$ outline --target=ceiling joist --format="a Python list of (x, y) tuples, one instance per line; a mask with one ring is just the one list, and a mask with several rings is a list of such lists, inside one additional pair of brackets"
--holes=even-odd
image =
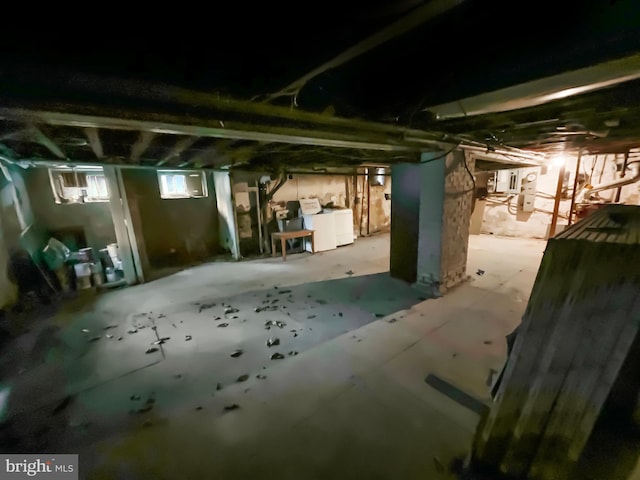
[(88, 127), (83, 130), (89, 142), (90, 147), (98, 159), (103, 159), (104, 155), (102, 144), (100, 139), (99, 130), (94, 127)]
[(174, 147), (155, 165), (160, 167), (173, 159), (180, 157), (181, 154), (195, 144), (201, 137), (189, 137), (184, 137), (177, 140)]
[(131, 148), (130, 160), (134, 163), (139, 163), (141, 157), (151, 144), (157, 133), (152, 131), (146, 130), (142, 130), (140, 133), (138, 138)]

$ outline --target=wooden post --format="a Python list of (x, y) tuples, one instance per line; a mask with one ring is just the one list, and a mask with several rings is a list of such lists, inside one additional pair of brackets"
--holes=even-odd
[(371, 204), (370, 200), (371, 186), (371, 179), (369, 175), (369, 168), (367, 168), (366, 171), (367, 193), (367, 236), (371, 235), (370, 234), (370, 212)]
[(563, 163), (560, 168), (559, 172), (555, 199), (551, 222), (550, 230), (549, 234), (549, 238), (551, 238), (555, 235), (557, 223), (559, 207), (564, 179), (565, 169), (565, 164)]
[[(625, 177), (627, 165), (628, 165), (629, 152), (628, 150), (625, 154), (621, 173), (620, 178), (624, 178)], [(622, 187), (618, 187), (616, 192), (615, 199), (615, 203), (619, 203), (621, 194)]]
[(570, 208), (568, 222), (568, 226), (572, 226), (573, 212), (575, 205), (576, 192), (578, 181), (578, 176), (580, 171), (581, 161), (581, 149), (579, 149), (576, 165), (575, 176), (574, 181)]
[(138, 248), (138, 241), (142, 241), (142, 239), (138, 239), (133, 227), (129, 203), (124, 186), (120, 169), (112, 166), (105, 166), (103, 169), (108, 185), (110, 197), (109, 203), (116, 236), (116, 240), (119, 248), (126, 282), (131, 285), (137, 282), (144, 283), (144, 278), (143, 267)]

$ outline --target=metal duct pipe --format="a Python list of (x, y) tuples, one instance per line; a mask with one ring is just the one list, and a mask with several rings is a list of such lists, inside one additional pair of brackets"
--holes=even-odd
[(588, 67), (528, 82), (439, 105), (427, 107), (422, 111), (431, 111), (437, 119), (442, 120), (515, 110), (539, 105), (560, 99), (593, 91), (640, 78), (640, 55), (635, 54), (630, 56)]
[(638, 163), (633, 163), (632, 171), (632, 175), (608, 182), (594, 186), (590, 188), (584, 187), (577, 196), (575, 203), (583, 203), (585, 196), (602, 191), (624, 186), (630, 184), (640, 181), (640, 162)]
[(640, 163), (634, 163), (632, 167), (632, 175), (612, 181), (597, 185), (587, 190), (589, 194), (620, 187), (640, 181)]

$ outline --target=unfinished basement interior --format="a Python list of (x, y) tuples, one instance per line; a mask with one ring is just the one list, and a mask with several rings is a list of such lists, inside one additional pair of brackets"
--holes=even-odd
[(283, 3), (215, 6), (215, 22), (182, 6), (168, 16), (102, 19), (120, 27), (107, 35), (74, 22), (24, 31), (22, 24), (7, 27), (0, 57), (0, 478), (137, 479), (275, 479), (640, 480), (640, 35), (640, 3), (631, 1), (525, 2), (462, 0), (378, 0), (291, 7)]

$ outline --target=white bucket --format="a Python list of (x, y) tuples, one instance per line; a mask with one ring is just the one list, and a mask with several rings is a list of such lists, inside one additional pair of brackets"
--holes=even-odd
[(114, 269), (112, 268), (108, 268), (105, 270), (107, 282), (114, 282), (118, 280), (117, 275)]
[(74, 265), (74, 268), (76, 277), (88, 277), (91, 275), (91, 271), (90, 264), (88, 263), (79, 263)]
[(117, 243), (111, 243), (113, 244), (108, 244), (107, 247), (108, 253), (111, 258), (118, 258), (118, 247)]

